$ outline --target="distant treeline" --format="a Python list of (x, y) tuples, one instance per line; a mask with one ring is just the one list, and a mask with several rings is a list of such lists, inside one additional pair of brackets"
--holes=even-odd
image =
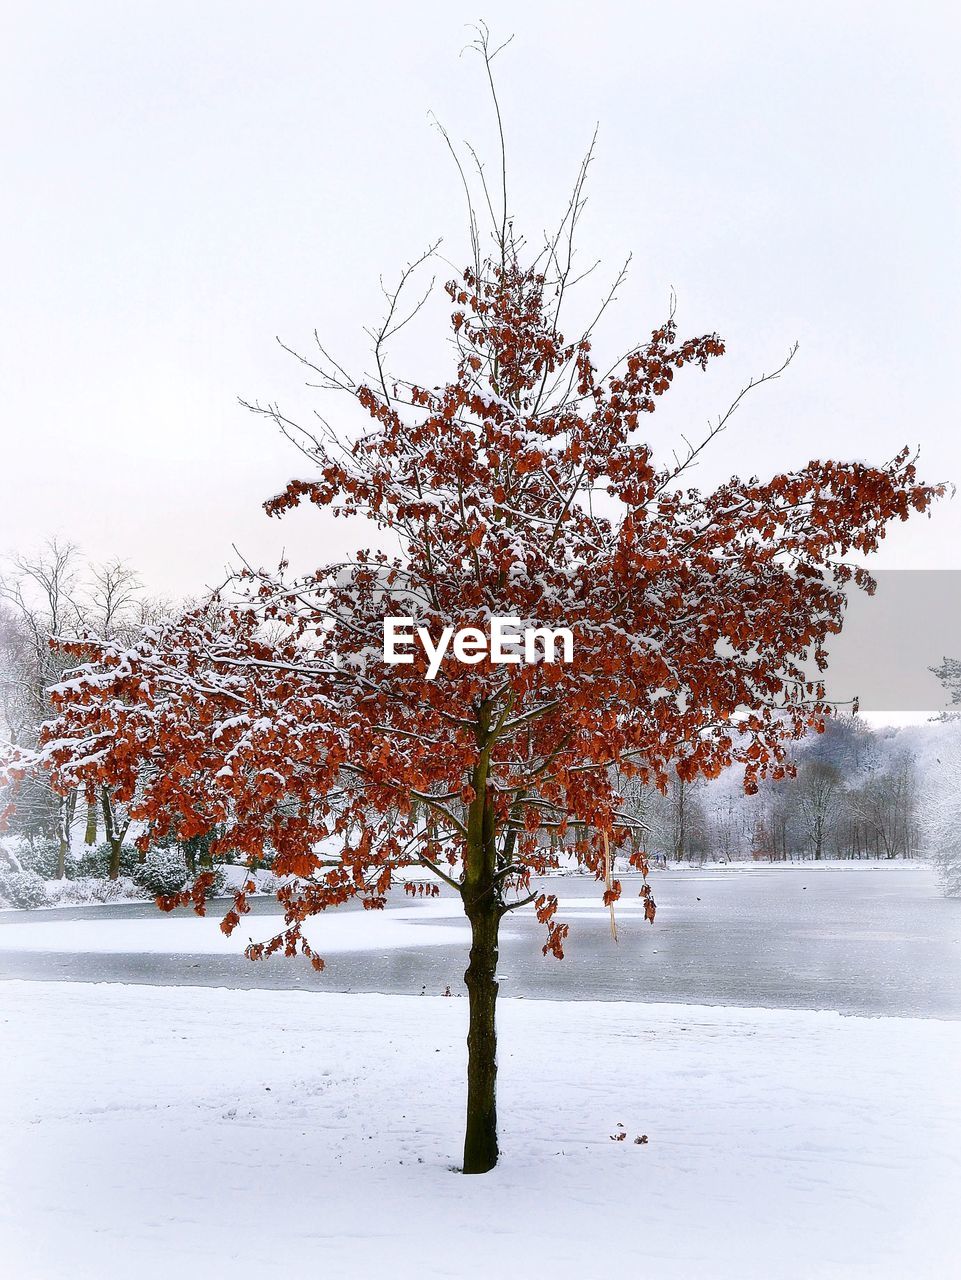
[(791, 756), (796, 776), (779, 781), (764, 781), (756, 795), (745, 795), (737, 769), (714, 781), (674, 779), (665, 794), (641, 788), (632, 795), (632, 807), (647, 825), (648, 853), (672, 861), (736, 860), (873, 859), (915, 858), (925, 851), (925, 831), (922, 809), (922, 772), (913, 735), (893, 729), (873, 729), (859, 717), (847, 716), (829, 721), (824, 732), (799, 741)]

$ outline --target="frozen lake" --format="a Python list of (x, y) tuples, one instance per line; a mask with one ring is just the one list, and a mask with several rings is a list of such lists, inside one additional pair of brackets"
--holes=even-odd
[[(619, 942), (613, 942), (597, 884), (586, 877), (556, 878), (542, 883), (561, 898), (559, 918), (571, 924), (564, 962), (540, 954), (544, 932), (528, 912), (505, 919), (499, 969), (502, 995), (541, 999), (620, 1000), (827, 1010), (849, 1013), (961, 1019), (961, 899), (944, 899), (930, 870), (893, 865), (808, 865), (654, 871), (651, 880), (659, 909), (653, 927), (644, 922), (637, 908), (638, 879), (623, 876), (625, 903), (618, 908)], [(327, 957), (327, 970), (318, 976), (303, 962), (275, 958), (254, 965), (239, 955), (87, 951), (82, 945), (18, 948), (16, 929), (41, 923), (54, 939), (59, 921), (78, 921), (101, 937), (111, 933), (111, 922), (158, 918), (152, 904), (0, 913), (0, 977), (256, 988), (316, 988), (330, 991), (440, 994), (447, 987), (461, 995), (468, 934), (450, 930), (458, 920), (436, 914), (437, 905), (397, 895), (395, 906), (414, 918), (399, 942), (354, 951), (342, 945)], [(248, 919), (255, 937), (258, 916), (277, 904), (263, 900)]]

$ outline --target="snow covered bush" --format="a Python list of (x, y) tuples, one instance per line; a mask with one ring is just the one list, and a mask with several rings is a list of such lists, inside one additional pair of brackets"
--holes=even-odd
[(9, 872), (23, 870), (23, 865), (19, 858), (23, 850), (23, 842), (14, 842), (8, 839), (0, 838), (0, 875)]
[[(104, 879), (109, 877), (111, 852), (109, 843), (103, 843), (87, 851), (74, 863), (74, 874), (79, 877)], [(139, 865), (139, 855), (133, 847), (121, 848), (119, 871), (121, 876), (133, 876)]]
[(93, 883), (84, 879), (68, 879), (61, 881), (54, 881), (46, 886), (48, 903), (53, 906), (67, 906), (82, 905), (90, 900), (88, 885)]
[(48, 899), (51, 905), (68, 906), (116, 902), (144, 897), (144, 892), (128, 877), (114, 880), (84, 877), (76, 879), (56, 882), (47, 886)]
[(135, 882), (132, 877), (122, 876), (116, 880), (104, 879), (93, 879), (86, 882), (89, 886), (89, 900), (94, 902), (106, 903), (144, 897), (143, 891)]
[(165, 849), (160, 848), (149, 851), (143, 863), (136, 866), (132, 876), (135, 882), (153, 896), (167, 896), (179, 892), (187, 882), (188, 870), (183, 854), (178, 850), (173, 848)]
[(32, 871), (45, 880), (56, 879), (59, 859), (59, 847), (53, 843), (45, 843), (33, 845), (24, 842), (17, 850), (17, 856), (24, 871)]
[(42, 877), (33, 871), (26, 871), (7, 873), (0, 880), (0, 893), (14, 907), (22, 909), (34, 909), (47, 905), (48, 897), (45, 883)]

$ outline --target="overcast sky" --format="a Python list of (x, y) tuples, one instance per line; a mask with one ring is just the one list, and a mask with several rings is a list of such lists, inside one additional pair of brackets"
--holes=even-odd
[[(297, 415), (339, 407), (310, 399), (299, 368), (275, 346), (274, 335), (306, 348), (315, 326), (353, 369), (366, 368), (364, 326), (379, 316), (378, 274), (388, 277), (438, 235), (453, 261), (466, 256), (461, 189), (427, 112), (491, 154), (492, 118), (477, 60), (458, 56), (480, 12), (498, 36), (517, 34), (497, 64), (508, 130), (512, 209), (533, 239), (555, 219), (596, 121), (601, 135), (580, 242), (585, 262), (603, 257), (597, 290), (632, 249), (633, 271), (601, 340), (622, 347), (661, 322), (674, 287), (681, 333), (718, 329), (730, 353), (706, 375), (690, 374), (653, 425), (659, 442), (698, 433), (748, 378), (778, 364), (794, 339), (801, 349), (788, 375), (747, 402), (699, 475), (702, 485), (737, 471), (764, 474), (822, 456), (884, 461), (903, 443), (921, 446), (925, 478), (961, 480), (957, 362), (961, 345), (961, 109), (958, 7), (947, 3), (508, 4), (239, 2), (1, 0), (0, 113), (3, 122), (0, 218), (0, 375), (3, 421), (0, 550), (29, 550), (54, 533), (78, 542), (93, 558), (126, 557), (153, 590), (177, 596), (219, 579), (235, 542), (251, 560), (273, 563), (286, 543), (299, 563), (331, 559), (343, 531), (312, 511), (270, 522), (259, 505), (303, 467), (289, 446), (237, 405), (236, 397), (276, 399)], [(891, 535), (880, 565), (961, 568), (961, 497)], [(436, 367), (438, 347), (428, 328), (405, 349), (405, 372)]]

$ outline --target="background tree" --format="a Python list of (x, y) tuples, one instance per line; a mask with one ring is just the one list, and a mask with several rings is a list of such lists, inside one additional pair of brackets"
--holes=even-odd
[[(0, 692), (4, 736), (14, 746), (27, 750), (37, 745), (43, 723), (52, 715), (50, 688), (60, 680), (70, 660), (54, 641), (76, 639), (90, 631), (102, 638), (130, 639), (158, 609), (143, 594), (138, 577), (124, 562), (116, 558), (102, 564), (85, 562), (77, 546), (54, 538), (37, 553), (12, 556), (0, 577)], [(30, 839), (55, 839), (58, 849), (56, 876), (63, 879), (71, 843), (71, 831), (81, 797), (77, 789), (54, 792), (47, 772), (35, 769), (23, 780), (17, 797), (15, 829)], [(109, 787), (105, 785), (88, 798), (84, 843), (96, 844), (99, 814), (104, 814), (104, 831), (112, 851), (113, 879), (119, 872), (119, 852), (130, 821), (115, 811)]]
[(840, 772), (834, 765), (822, 760), (804, 760), (798, 771), (795, 792), (797, 809), (806, 845), (815, 860), (821, 860), (841, 809), (842, 779)]
[[(49, 688), (59, 680), (68, 661), (64, 655), (50, 647), (53, 636), (77, 636), (80, 616), (79, 585), (81, 566), (79, 552), (73, 544), (53, 539), (35, 555), (20, 554), (11, 558), (0, 577), (0, 597), (5, 605), (3, 626), (0, 630), (0, 683), (5, 736), (12, 745), (27, 749), (36, 746), (40, 725), (50, 714)], [(63, 878), (77, 796), (75, 788), (58, 793), (51, 787), (48, 775), (35, 770), (25, 782), (17, 807), (18, 827), (27, 837), (54, 839), (58, 847), (57, 876)]]
[(945, 893), (952, 896), (961, 895), (961, 790), (956, 783), (961, 769), (961, 721), (947, 729), (926, 777), (923, 814), (921, 824), (924, 845), (937, 870)]
[[(424, 867), (459, 896), (471, 928), (465, 1173), (484, 1172), (497, 1162), (495, 1001), (499, 926), (506, 913), (530, 903), (547, 931), (544, 951), (561, 958), (567, 927), (556, 919), (557, 900), (532, 881), (559, 861), (551, 835), (599, 879), (611, 907), (622, 892), (610, 859), (633, 845), (637, 824), (616, 784), (618, 776), (662, 788), (741, 765), (747, 790), (784, 773), (786, 744), (829, 713), (821, 687), (804, 679), (801, 657), (841, 626), (844, 584), (871, 580), (840, 557), (875, 550), (887, 522), (927, 508), (936, 491), (919, 483), (907, 452), (881, 467), (820, 461), (767, 480), (734, 478), (705, 494), (690, 486), (688, 469), (729, 422), (746, 389), (700, 440), (658, 459), (640, 429), (682, 370), (705, 367), (725, 349), (715, 334), (679, 340), (673, 314), (605, 372), (592, 357), (590, 324), (568, 336), (561, 319), (576, 276), (573, 247), (589, 157), (582, 166), (560, 228), (535, 252), (513, 230), (503, 150), (494, 191), (479, 167), (480, 201), (492, 226), (488, 241), (470, 204), (471, 262), (449, 280), (451, 369), (442, 383), (390, 371), (389, 342), (419, 311), (405, 302), (419, 262), (405, 270), (372, 337), (374, 375), (355, 379), (322, 345), (300, 358), (315, 386), (360, 404), (371, 425), (352, 439), (321, 418), (316, 432), (302, 429), (275, 405), (252, 405), (297, 441), (312, 470), (266, 504), (274, 516), (306, 502), (370, 524), (399, 543), (398, 553), (367, 551), (299, 578), (248, 569), (216, 600), (125, 644), (87, 641), (64, 646), (83, 667), (53, 693), (59, 719), (43, 736), (43, 759), (59, 789), (108, 786), (141, 817), (158, 838), (175, 827), (184, 839), (222, 823), (225, 841), (254, 861), (273, 848), (286, 927), (272, 939), (246, 948), (253, 959), (281, 950), (323, 963), (306, 934), (309, 917), (352, 899), (379, 909), (399, 872)], [(476, 628), (480, 639), (494, 614), (574, 632), (574, 661), (497, 666), (480, 653), (445, 657), (433, 680), (419, 651), (408, 665), (385, 665), (382, 646), (385, 615), (414, 617), (436, 644), (443, 627)], [(229, 933), (248, 909), (249, 882), (222, 921)], [(489, 78), (492, 54), (483, 31), (477, 43)], [(632, 865), (646, 872), (644, 853), (631, 851)], [(203, 875), (191, 895), (203, 911)]]
[(887, 760), (879, 760), (857, 787), (852, 789), (850, 796), (850, 813), (864, 847), (878, 857), (889, 859), (915, 856), (919, 847), (917, 816), (918, 784), (914, 762), (905, 750), (898, 750)]
[[(924, 780), (919, 799), (919, 827), (922, 846), (937, 868), (945, 893), (954, 896), (961, 894), (961, 753), (961, 715), (956, 710), (940, 714), (935, 748), (922, 759), (919, 771)], [(951, 695), (952, 706), (961, 705), (961, 661), (945, 656), (939, 666), (931, 669)]]

